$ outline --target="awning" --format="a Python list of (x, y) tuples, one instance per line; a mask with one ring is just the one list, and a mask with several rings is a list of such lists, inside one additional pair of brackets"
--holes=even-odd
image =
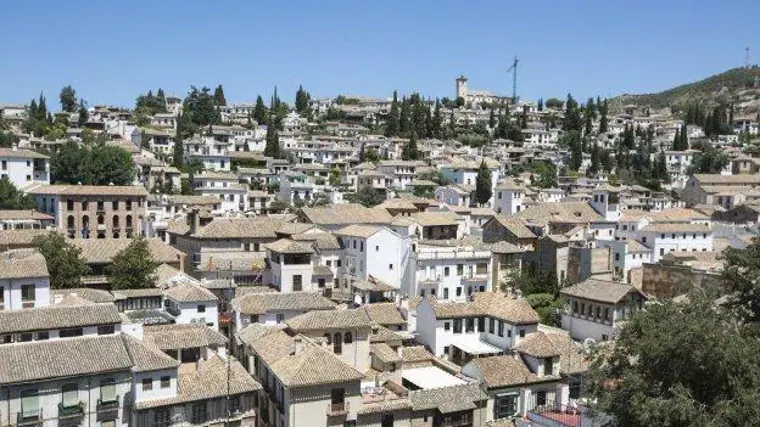
[(493, 354), (503, 353), (505, 349), (500, 348), (481, 340), (478, 335), (462, 335), (453, 337), (451, 345), (456, 347), (468, 354), (472, 355)]

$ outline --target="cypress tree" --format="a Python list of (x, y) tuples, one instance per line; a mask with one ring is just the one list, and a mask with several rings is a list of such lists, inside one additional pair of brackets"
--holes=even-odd
[(476, 179), (475, 202), (482, 206), (483, 205), (488, 204), (493, 194), (492, 189), (492, 174), (485, 161), (485, 158), (481, 162)]
[(276, 125), (274, 122), (273, 116), (271, 116), (267, 127), (266, 138), (266, 143), (264, 153), (264, 155), (270, 157), (275, 158), (279, 158), (281, 153), (280, 152), (279, 138)]

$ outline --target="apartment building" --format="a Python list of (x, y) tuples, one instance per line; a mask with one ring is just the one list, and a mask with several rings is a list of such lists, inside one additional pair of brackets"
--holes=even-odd
[(411, 238), (403, 237), (386, 227), (369, 225), (350, 225), (339, 230), (334, 233), (338, 238), (343, 249), (342, 270), (338, 272), (343, 278), (344, 282), (355, 280), (365, 280), (372, 278), (386, 283), (396, 289), (400, 289), (402, 282), (406, 276), (411, 260)]
[(0, 148), (0, 179), (5, 178), (9, 179), (16, 187), (22, 190), (34, 185), (46, 185), (50, 183), (50, 174), (49, 157), (31, 150), (21, 149), (14, 145), (12, 148)]
[(70, 239), (82, 239), (131, 238), (143, 235), (148, 193), (143, 186), (112, 186), (68, 185), (43, 185), (31, 189), (28, 193), (33, 199), (38, 211), (51, 215), (55, 218), (56, 227)]
[(248, 208), (247, 186), (240, 184), (236, 175), (228, 172), (205, 171), (193, 177), (192, 185), (196, 194), (202, 196), (218, 198), (220, 202), (220, 209), (211, 213), (222, 213), (245, 212)]
[(0, 310), (15, 310), (46, 306), (50, 304), (50, 292), (49, 275), (45, 259), (40, 253), (30, 249), (23, 249), (19, 250), (11, 250), (0, 253)]
[(484, 292), (491, 289), (491, 266), (492, 252), (487, 246), (463, 245), (456, 240), (444, 243), (438, 243), (434, 241), (419, 241), (416, 246), (416, 250), (412, 255), (412, 263), (415, 267), (413, 280), (406, 281), (410, 287), (403, 292), (408, 295), (432, 296), (442, 300), (464, 301), (475, 292)]

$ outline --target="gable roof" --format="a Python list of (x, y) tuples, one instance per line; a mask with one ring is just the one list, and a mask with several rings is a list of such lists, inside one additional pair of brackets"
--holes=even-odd
[(498, 388), (543, 382), (549, 380), (556, 380), (556, 377), (540, 378), (535, 374), (530, 371), (524, 363), (513, 356), (505, 355), (488, 357), (476, 358), (469, 362), (469, 365), (478, 371), (482, 380), (487, 388)]
[(519, 340), (515, 348), (518, 352), (537, 358), (546, 358), (560, 355), (560, 351), (555, 347), (553, 341), (548, 338), (544, 332), (538, 331), (527, 335), (527, 336)]
[(606, 281), (595, 279), (588, 279), (577, 284), (561, 289), (560, 293), (565, 296), (595, 301), (604, 303), (615, 304), (624, 299), (631, 292), (640, 293), (634, 286), (610, 281)]
[(243, 296), (232, 299), (232, 305), (235, 310), (243, 314), (250, 315), (263, 315), (269, 312), (276, 311), (302, 311), (307, 312), (315, 310), (331, 310), (335, 308), (336, 304), (319, 293), (303, 291), (301, 292), (279, 293), (278, 292), (256, 293), (249, 293)]
[[(71, 242), (82, 249), (81, 256), (88, 264), (106, 264), (111, 262), (116, 255), (127, 247), (134, 240), (130, 239), (96, 239), (75, 239)], [(173, 247), (167, 244), (159, 238), (146, 238), (150, 252), (155, 261), (163, 263), (177, 263), (179, 259), (184, 253)]]
[(460, 385), (439, 388), (410, 391), (409, 398), (415, 411), (437, 409), (440, 413), (445, 414), (467, 410), (475, 409), (477, 407), (476, 402), (481, 402), (488, 399), (488, 395), (481, 389), (479, 384), (475, 383)]
[(347, 364), (333, 354), (322, 348), (311, 344), (304, 344), (304, 348), (298, 353), (291, 356), (282, 358), (270, 365), (272, 371), (286, 387), (300, 387), (314, 385), (321, 385), (361, 380), (364, 375), (351, 366)]
[(143, 327), (143, 342), (161, 350), (174, 350), (190, 348), (203, 348), (227, 344), (227, 338), (222, 334), (210, 328), (204, 324), (194, 323), (189, 324), (178, 324), (147, 326)]
[(395, 303), (391, 302), (386, 303), (377, 303), (367, 304), (363, 306), (370, 318), (372, 322), (382, 325), (401, 325), (406, 324), (406, 321), (399, 310)]
[(535, 204), (516, 214), (515, 217), (535, 223), (539, 224), (558, 223), (580, 224), (598, 221), (602, 221), (603, 217), (593, 209), (589, 203), (585, 202), (564, 202), (560, 203), (544, 202)]
[(46, 260), (42, 254), (33, 250), (23, 249), (21, 250), (14, 250), (0, 253), (0, 280), (7, 279), (40, 278), (50, 276), (46, 265)]
[(462, 318), (487, 316), (502, 320), (514, 325), (539, 323), (540, 318), (533, 308), (523, 299), (513, 299), (505, 295), (489, 292), (476, 292), (473, 301), (467, 302), (441, 302), (432, 297), (426, 299), (438, 319), (455, 318)]
[(517, 238), (522, 239), (528, 238), (531, 239), (538, 237), (525, 225), (524, 220), (513, 217), (509, 217), (502, 214), (497, 214), (490, 220), (486, 224), (490, 223), (492, 221), (500, 225)]
[(302, 213), (306, 220), (314, 224), (333, 225), (368, 224), (389, 224), (392, 219), (391, 215), (384, 209), (368, 208), (358, 204), (337, 204), (324, 207), (306, 207), (302, 209)]
[(323, 310), (308, 312), (290, 319), (285, 322), (290, 328), (297, 332), (314, 330), (333, 329), (348, 329), (365, 328), (370, 329), (372, 325), (367, 311), (361, 308), (356, 309), (334, 310), (327, 311)]
[(42, 307), (18, 310), (0, 311), (0, 334), (37, 331), (112, 324), (120, 324), (122, 320), (115, 305), (111, 304), (88, 304), (84, 305), (53, 305)]

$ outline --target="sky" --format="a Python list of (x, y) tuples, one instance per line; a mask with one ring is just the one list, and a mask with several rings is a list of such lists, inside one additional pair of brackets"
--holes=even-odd
[(255, 1), (135, 0), (117, 2), (24, 0), (2, 4), (4, 41), (0, 50), (0, 103), (23, 103), (44, 92), (50, 105), (57, 105), (60, 89), (69, 83), (88, 103), (132, 107), (138, 94), (161, 87), (167, 93), (184, 97), (191, 85), (213, 87), (222, 83), (228, 102), (253, 102), (259, 93), (268, 100), (276, 84), (281, 98), (290, 103), (300, 83), (314, 97), (331, 97), (340, 94), (388, 98), (396, 88), (400, 94), (418, 92), (427, 97), (454, 97), (454, 79), (462, 73), (469, 78), (468, 87), (511, 96), (512, 76), (506, 73), (514, 56), (518, 56), (518, 95), (523, 99), (564, 97), (571, 92), (576, 99), (655, 92), (743, 65), (746, 46), (750, 46), (752, 63), (760, 62), (760, 31), (757, 32), (760, 0), (689, 1), (681, 0), (640, 0), (636, 2), (584, 0), (505, 1), (393, 0), (376, 1), (300, 0)]

